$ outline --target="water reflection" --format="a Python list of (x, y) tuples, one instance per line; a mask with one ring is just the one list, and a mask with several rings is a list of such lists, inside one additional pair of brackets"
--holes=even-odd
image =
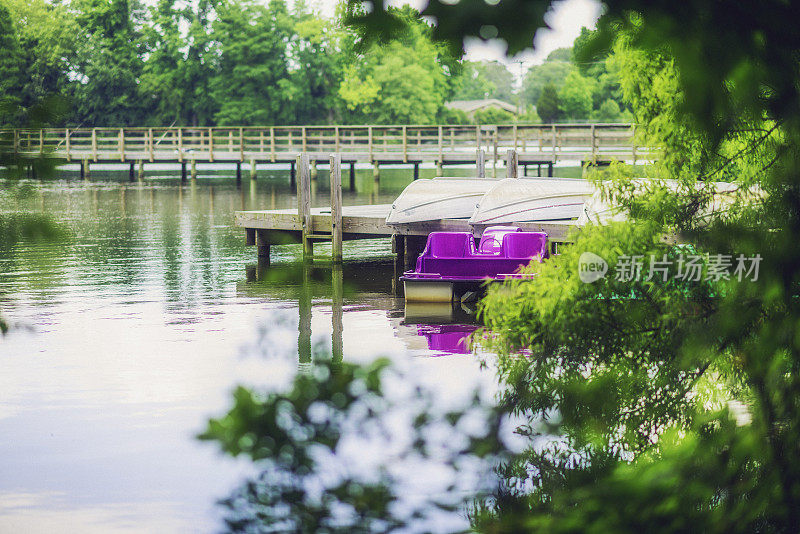
[[(343, 317), (347, 309), (370, 309), (384, 311), (392, 325), (396, 335), (411, 350), (429, 350), (435, 355), (471, 353), (467, 337), (479, 327), (474, 304), (460, 303), (409, 303), (396, 293), (397, 286), (392, 283), (396, 275), (394, 262), (386, 261), (348, 263), (338, 266), (303, 263), (279, 264), (271, 265), (264, 263), (249, 265), (246, 269), (246, 282), (237, 286), (243, 295), (285, 300), (298, 303), (298, 344), (300, 365), (311, 362), (311, 320), (314, 301), (329, 300), (331, 317), (331, 349), (335, 361), (341, 361), (343, 353)], [(317, 304), (320, 310), (327, 305)]]
[[(59, 522), (81, 532), (159, 531), (218, 531), (219, 516), (214, 503), (242, 480), (248, 467), (219, 457), (193, 439), (209, 417), (228, 406), (230, 391), (238, 384), (261, 386), (275, 382), (279, 366), (246, 349), (263, 330), (271, 333), (266, 339), (309, 367), (319, 353), (330, 352), (342, 363), (369, 360), (378, 355), (415, 362), (426, 379), (457, 388), (479, 374), (475, 360), (434, 341), (437, 335), (407, 316), (403, 299), (392, 292), (394, 269), (388, 239), (346, 243), (342, 269), (318, 265), (302, 266), (299, 245), (274, 246), (271, 267), (255, 265), (255, 249), (244, 247), (243, 232), (231, 226), (236, 209), (291, 208), (297, 204), (285, 173), (260, 172), (258, 180), (237, 186), (232, 178), (207, 178), (181, 185), (179, 177), (148, 177), (143, 183), (127, 183), (127, 171), (115, 182), (93, 169), (91, 183), (69, 179), (29, 183), (33, 196), (5, 209), (53, 214), (70, 236), (56, 243), (24, 242), (0, 250), (0, 309), (15, 329), (0, 341), (0, 437), (0, 524), (0, 531), (50, 532)], [(386, 170), (376, 197), (371, 172), (359, 173), (356, 192), (345, 192), (346, 203), (388, 202), (406, 184), (409, 172)], [(327, 199), (327, 173), (320, 171), (318, 202)], [(469, 323), (458, 319), (432, 319), (429, 326)], [(321, 244), (317, 249), (323, 255), (329, 251)], [(453, 358), (429, 358), (449, 353)], [(283, 320), (289, 328), (276, 327)]]

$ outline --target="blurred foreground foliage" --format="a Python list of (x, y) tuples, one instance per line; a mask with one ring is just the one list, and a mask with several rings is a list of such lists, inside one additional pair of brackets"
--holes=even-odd
[(501, 461), (504, 447), (498, 439), (501, 419), (495, 409), (483, 407), (477, 396), (460, 408), (443, 410), (436, 406), (434, 397), (381, 359), (367, 365), (336, 363), (319, 357), (306, 372), (296, 374), (286, 392), (258, 392), (240, 386), (234, 393), (233, 407), (223, 418), (212, 419), (200, 439), (217, 441), (225, 453), (250, 457), (262, 471), (222, 503), (228, 510), (226, 522), (231, 532), (310, 532), (462, 531), (467, 525), (464, 512), (469, 504), (486, 495), (496, 481), (490, 468)]

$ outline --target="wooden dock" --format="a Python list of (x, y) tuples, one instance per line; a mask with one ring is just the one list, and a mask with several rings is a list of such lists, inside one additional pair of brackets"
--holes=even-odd
[[(313, 243), (321, 241), (332, 241), (332, 262), (340, 262), (342, 257), (341, 244), (343, 240), (382, 238), (391, 238), (394, 251), (407, 269), (412, 266), (423, 249), (428, 234), (435, 231), (472, 232), (477, 238), (481, 235), (486, 225), (470, 225), (466, 219), (446, 219), (398, 225), (390, 225), (385, 222), (391, 208), (389, 204), (375, 205), (341, 206), (341, 167), (340, 154), (329, 155), (331, 170), (331, 206), (312, 208), (310, 204), (310, 180), (309, 157), (303, 154), (297, 159), (298, 174), (297, 187), (298, 209), (239, 211), (235, 213), (235, 226), (245, 229), (246, 245), (256, 246), (259, 260), (268, 264), (271, 245), (302, 243), (304, 259), (313, 259)], [(555, 244), (567, 241), (575, 222), (552, 222), (548, 223), (520, 223), (516, 225), (528, 231), (543, 231), (547, 233), (551, 242)], [(518, 168), (512, 165), (507, 170), (507, 177), (518, 177)], [(515, 154), (511, 151), (506, 157), (511, 161), (515, 161)]]
[(552, 176), (552, 166), (558, 162), (601, 163), (616, 160), (630, 162), (649, 158), (649, 150), (636, 145), (634, 124), (565, 124), (531, 125), (515, 125), (357, 126), (189, 127), (148, 128), (132, 127), (114, 128), (102, 127), (90, 128), (0, 129), (0, 151), (15, 154), (21, 158), (51, 158), (80, 163), (82, 172), (87, 173), (91, 163), (129, 163), (133, 177), (135, 164), (139, 164), (141, 173), (145, 163), (180, 163), (184, 179), (188, 163), (194, 175), (196, 162), (232, 162), (237, 164), (237, 177), (241, 178), (241, 164), (249, 163), (254, 174), (256, 163), (294, 163), (300, 153), (308, 154), (310, 163), (327, 162), (331, 153), (340, 153), (342, 164), (370, 163), (376, 166), (383, 164), (418, 164), (434, 162), (438, 166), (474, 163), (476, 151), (483, 150), (494, 166), (503, 161), (508, 150), (515, 150), (520, 165), (547, 165)]

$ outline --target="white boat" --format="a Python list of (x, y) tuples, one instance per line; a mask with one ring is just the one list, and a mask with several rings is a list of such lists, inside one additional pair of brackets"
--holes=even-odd
[(507, 178), (499, 181), (483, 196), (470, 219), (470, 224), (494, 224), (565, 220), (575, 219), (581, 214), (585, 202), (592, 197), (596, 188), (591, 182), (581, 179), (565, 179)]
[[(622, 208), (603, 198), (602, 192), (598, 190), (586, 201), (576, 222), (579, 227), (589, 224), (606, 224), (611, 222), (627, 220), (627, 214)], [(713, 197), (703, 210), (696, 215), (700, 220), (709, 219), (714, 215), (723, 214), (734, 204), (737, 195), (738, 185), (733, 183), (723, 182), (712, 182), (706, 185), (713, 186), (714, 192)], [(743, 201), (754, 202), (763, 195), (762, 191), (755, 186), (741, 193)], [(663, 180), (655, 183), (675, 192), (679, 191), (679, 182), (672, 180)], [(633, 180), (640, 187), (644, 187), (648, 181), (643, 179)]]
[(386, 220), (387, 224), (398, 224), (427, 221), (448, 218), (460, 218), (467, 219), (472, 216), (478, 203), (490, 189), (498, 184), (498, 180), (470, 178), (440, 178), (417, 180), (408, 185), (392, 204), (390, 212)]

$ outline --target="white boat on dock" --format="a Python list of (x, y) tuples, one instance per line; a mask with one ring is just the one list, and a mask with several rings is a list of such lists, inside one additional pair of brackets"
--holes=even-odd
[(545, 221), (565, 221), (575, 219), (581, 214), (585, 202), (592, 197), (596, 188), (591, 182), (583, 179), (548, 178), (507, 178), (497, 182), (482, 198), (469, 221), (472, 224), (498, 224)]
[(439, 178), (417, 180), (408, 185), (392, 204), (390, 212), (386, 219), (386, 224), (400, 224), (445, 219), (469, 219), (473, 214), (478, 203), (489, 190), (498, 184), (498, 180), (471, 178)]
[(396, 199), (386, 220), (387, 224), (399, 224), (447, 219), (468, 219), (470, 224), (494, 224), (551, 221), (566, 221), (577, 218), (581, 212), (585, 201), (591, 197), (596, 189), (592, 183), (582, 179), (525, 178), (487, 179), (455, 178), (435, 178), (412, 182)]

